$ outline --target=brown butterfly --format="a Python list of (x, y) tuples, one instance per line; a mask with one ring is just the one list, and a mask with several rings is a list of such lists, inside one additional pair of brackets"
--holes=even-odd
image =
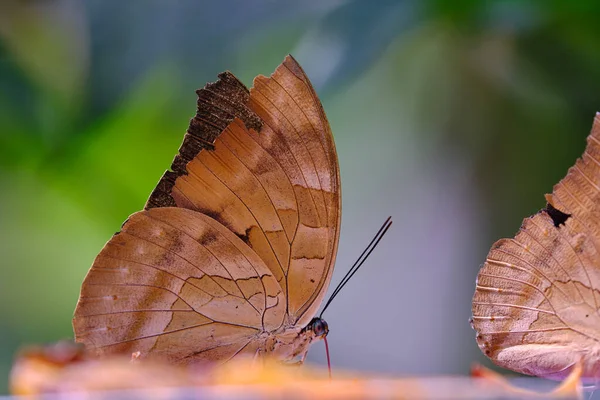
[(524, 221), (514, 239), (502, 239), (493, 245), (478, 275), (472, 306), (472, 324), (477, 333), (477, 342), (482, 351), (497, 364), (521, 373), (554, 379), (563, 379), (576, 364), (580, 363), (584, 379), (600, 380), (600, 115), (597, 114), (583, 155), (554, 188), (552, 194), (546, 195), (547, 207)]
[(301, 67), (290, 55), (270, 77), (257, 76), (250, 91), (230, 72), (220, 73), (218, 81), (198, 90), (198, 108), (169, 171), (165, 172), (143, 210), (130, 216), (120, 231), (110, 239), (95, 260), (83, 283), (73, 322), (76, 339), (95, 355), (140, 352), (141, 356), (159, 356), (172, 362), (185, 364), (212, 361), (227, 361), (241, 355), (272, 356), (284, 361), (304, 358), (310, 344), (328, 334), (328, 325), (320, 318), (313, 318), (323, 299), (331, 279), (339, 238), (341, 203), (338, 161), (331, 130), (318, 97)]

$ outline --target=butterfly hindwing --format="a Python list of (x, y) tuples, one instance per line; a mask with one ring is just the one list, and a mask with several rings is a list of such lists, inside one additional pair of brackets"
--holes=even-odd
[(221, 347), (236, 351), (247, 345), (261, 332), (275, 329), (282, 324), (285, 313), (285, 303), (283, 291), (265, 264), (247, 245), (217, 222), (206, 216), (190, 210), (168, 207), (139, 212), (131, 216), (121, 231), (110, 240), (98, 256), (82, 286), (82, 294), (73, 320), (78, 340), (88, 344), (99, 354), (107, 352), (131, 353), (137, 351), (163, 356), (174, 362), (182, 362), (207, 357)]

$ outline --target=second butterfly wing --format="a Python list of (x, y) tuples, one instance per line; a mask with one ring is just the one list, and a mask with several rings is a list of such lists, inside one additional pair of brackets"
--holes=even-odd
[(588, 137), (587, 146), (582, 156), (554, 188), (552, 194), (546, 196), (548, 204), (546, 208), (524, 220), (518, 234), (513, 239), (501, 239), (493, 245), (478, 275), (472, 304), (473, 326), (477, 333), (477, 342), (482, 351), (497, 364), (522, 373), (555, 379), (564, 379), (578, 361), (582, 363), (582, 376), (596, 382), (600, 372), (598, 361), (600, 333), (600, 219), (599, 212), (600, 190), (600, 115), (596, 115), (591, 133)]

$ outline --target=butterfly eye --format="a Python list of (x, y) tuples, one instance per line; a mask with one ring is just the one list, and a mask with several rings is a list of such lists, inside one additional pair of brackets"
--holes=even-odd
[(328, 331), (328, 327), (327, 323), (323, 320), (319, 318), (318, 318), (314, 320), (312, 327), (313, 333), (314, 331), (315, 336), (319, 337), (322, 336), (327, 335)]
[(314, 331), (316, 335), (316, 336), (320, 336), (323, 332), (323, 328), (321, 324), (318, 322), (317, 322), (314, 327)]

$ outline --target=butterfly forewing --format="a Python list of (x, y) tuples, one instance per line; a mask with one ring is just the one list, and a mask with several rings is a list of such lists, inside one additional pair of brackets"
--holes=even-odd
[(288, 56), (271, 77), (258, 76), (250, 92), (230, 73), (220, 74), (218, 81), (198, 91), (198, 113), (191, 121), (183, 143), (169, 171), (165, 173), (146, 204), (146, 211), (134, 214), (125, 224), (121, 232), (112, 238), (97, 258), (84, 283), (74, 319), (76, 338), (98, 353), (139, 351), (163, 356), (173, 361), (226, 360), (237, 354), (269, 351), (263, 333), (280, 334), (287, 342), (291, 331), (300, 331), (313, 317), (325, 294), (332, 273), (339, 234), (340, 192), (338, 164), (332, 136), (320, 103), (307, 77), (293, 58)]
[(305, 75), (293, 58), (288, 57), (270, 78), (258, 76), (248, 96), (248, 108), (260, 122), (261, 130), (250, 129), (236, 117), (216, 139), (213, 151), (201, 151), (187, 164), (186, 172), (176, 179), (170, 193), (176, 205), (199, 211), (212, 216), (245, 241), (264, 261), (284, 289), (290, 320), (301, 325), (308, 323), (319, 306), (331, 276), (339, 233), (340, 204), (339, 173), (335, 149), (329, 126), (313, 89)]
[(340, 209), (341, 205), (339, 172), (336, 152), (328, 122), (317, 97), (307, 77), (293, 58), (288, 57), (269, 79), (262, 76), (255, 78), (253, 87), (250, 91), (250, 103), (263, 122), (263, 130), (253, 137), (264, 148), (282, 168), (292, 187), (296, 205), (297, 221), (289, 242), (290, 260), (285, 265), (288, 293), (288, 313), (302, 325), (310, 322), (322, 300), (332, 273), (339, 235)]
[(477, 335), (477, 341), (482, 351), (498, 364), (522, 373), (552, 378), (561, 378), (567, 375), (570, 367), (581, 359), (584, 367), (584, 377), (599, 377), (600, 345), (600, 216), (600, 118), (597, 115), (583, 155), (554, 188), (553, 193), (547, 196), (548, 206), (537, 214), (524, 220), (520, 230), (514, 239), (502, 239), (493, 245), (478, 276), (476, 290), (473, 300), (473, 322)]

